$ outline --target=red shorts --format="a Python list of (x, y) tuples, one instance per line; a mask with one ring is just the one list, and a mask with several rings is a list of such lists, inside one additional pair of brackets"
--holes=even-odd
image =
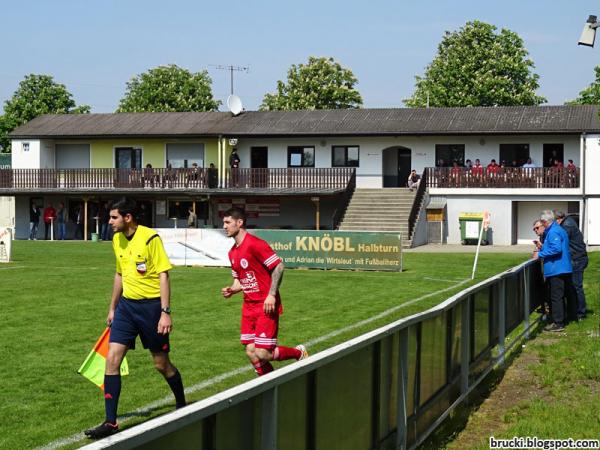
[(281, 308), (280, 303), (276, 307), (277, 311), (270, 314), (265, 314), (263, 302), (250, 302), (244, 301), (242, 309), (241, 328), (241, 336), (240, 340), (243, 345), (246, 345), (254, 343), (256, 348), (273, 349), (277, 346), (277, 340), (279, 316)]

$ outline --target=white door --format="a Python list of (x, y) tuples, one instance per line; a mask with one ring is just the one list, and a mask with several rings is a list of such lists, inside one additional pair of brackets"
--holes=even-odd
[(589, 198), (587, 204), (587, 245), (600, 245), (600, 198)]

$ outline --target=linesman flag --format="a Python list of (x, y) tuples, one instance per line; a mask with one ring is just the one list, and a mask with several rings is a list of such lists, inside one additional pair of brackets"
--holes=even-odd
[[(110, 331), (108, 326), (104, 331), (77, 372), (82, 375), (103, 390), (104, 390), (105, 363), (108, 350)], [(121, 377), (129, 374), (128, 364), (126, 358), (124, 358), (121, 365), (120, 370)]]

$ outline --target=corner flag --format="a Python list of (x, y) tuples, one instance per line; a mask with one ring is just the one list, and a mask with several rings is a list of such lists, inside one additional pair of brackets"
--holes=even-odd
[[(104, 388), (105, 363), (108, 352), (108, 348), (110, 332), (110, 328), (107, 327), (104, 331), (79, 369), (78, 373), (84, 376), (103, 390)], [(126, 358), (124, 358), (121, 365), (120, 370), (121, 377), (129, 374), (128, 366)]]

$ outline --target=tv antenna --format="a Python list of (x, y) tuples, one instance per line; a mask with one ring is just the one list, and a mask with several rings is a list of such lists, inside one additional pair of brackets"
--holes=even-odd
[(248, 73), (250, 69), (249, 67), (238, 66), (228, 65), (211, 65), (214, 67), (219, 70), (228, 70), (230, 73), (230, 95), (234, 95), (234, 80), (233, 82), (234, 77), (233, 75), (234, 71), (244, 72)]

